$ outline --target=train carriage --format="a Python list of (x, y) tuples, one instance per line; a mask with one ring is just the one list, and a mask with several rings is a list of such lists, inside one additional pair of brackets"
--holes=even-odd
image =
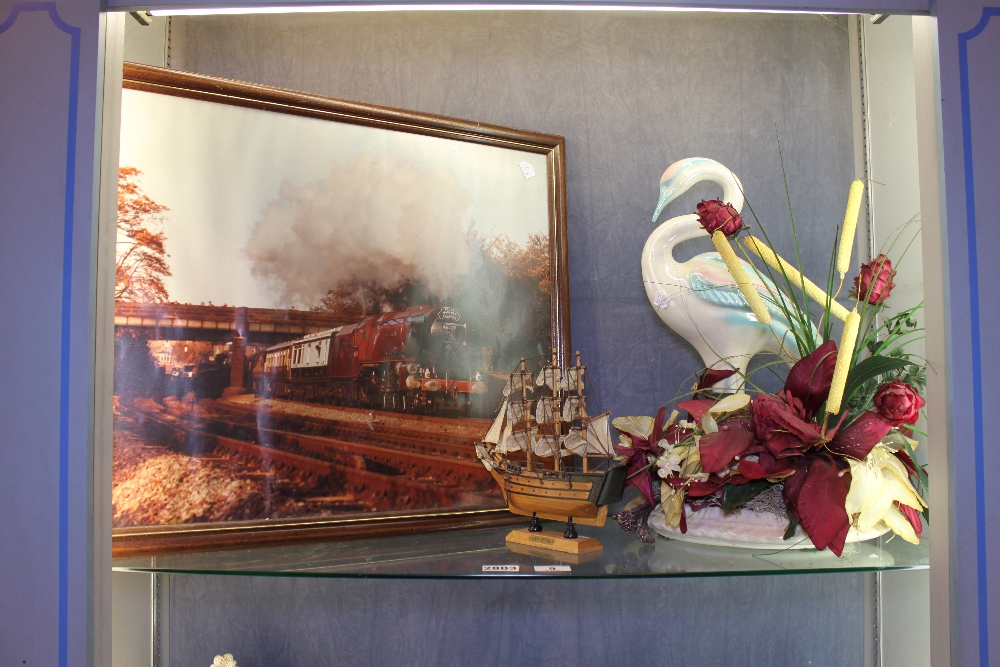
[(366, 318), (356, 323), (316, 333), (268, 348), (250, 360), (250, 376), (254, 393), (261, 396), (412, 412), (443, 414), (469, 414), (474, 404), (487, 390), (475, 369), (478, 364), (469, 359), (468, 330), (455, 309), (445, 306), (415, 306), (400, 312), (391, 312)]

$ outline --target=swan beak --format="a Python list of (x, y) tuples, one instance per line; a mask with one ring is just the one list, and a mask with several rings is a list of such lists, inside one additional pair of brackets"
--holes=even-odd
[(657, 219), (671, 199), (671, 195), (673, 194), (669, 188), (660, 187), (660, 196), (652, 217), (652, 222), (656, 222)]

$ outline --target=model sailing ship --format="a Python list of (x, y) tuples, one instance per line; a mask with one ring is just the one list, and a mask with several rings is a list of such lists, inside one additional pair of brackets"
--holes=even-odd
[[(522, 358), (518, 370), (511, 374), (498, 416), (477, 448), (477, 455), (499, 484), (510, 511), (516, 514), (533, 517), (530, 532), (542, 531), (537, 518), (568, 522), (565, 538), (576, 539), (574, 523), (601, 527), (606, 521), (608, 504), (621, 500), (626, 474), (625, 466), (614, 458), (609, 428), (609, 412), (592, 417), (588, 415), (584, 381), (585, 367), (581, 365), (579, 351), (575, 356), (575, 365), (562, 371), (554, 349), (551, 363), (543, 367), (536, 377), (528, 371)], [(579, 467), (566, 464), (575, 457), (579, 459)]]

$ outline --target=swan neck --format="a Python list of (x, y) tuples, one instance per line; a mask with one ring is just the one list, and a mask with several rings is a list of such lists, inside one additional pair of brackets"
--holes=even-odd
[(653, 251), (657, 256), (658, 263), (662, 262), (669, 266), (670, 273), (674, 276), (678, 276), (678, 262), (673, 254), (675, 247), (683, 241), (709, 236), (698, 220), (698, 216), (694, 214), (687, 214), (670, 219), (659, 226), (653, 233), (649, 239), (655, 239)]
[(675, 199), (699, 182), (704, 181), (713, 182), (722, 188), (722, 201), (730, 204), (740, 213), (744, 205), (744, 198), (741, 183), (732, 171), (716, 161), (704, 158), (691, 158), (676, 162), (667, 169), (661, 178), (660, 189), (660, 197), (654, 213), (654, 221), (665, 208), (669, 202)]

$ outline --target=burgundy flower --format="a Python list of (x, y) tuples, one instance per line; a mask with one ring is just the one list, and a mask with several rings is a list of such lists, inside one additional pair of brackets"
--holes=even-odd
[(891, 291), (895, 286), (892, 280), (896, 273), (892, 268), (891, 262), (884, 254), (880, 254), (874, 260), (861, 266), (860, 273), (854, 280), (854, 287), (853, 296), (860, 301), (866, 301), (872, 305), (878, 305), (885, 301), (890, 295)]
[(689, 400), (676, 403), (678, 409), (687, 411), (691, 419), (696, 422), (700, 421), (705, 414), (715, 405), (717, 401), (713, 399), (699, 398)]
[(717, 199), (716, 200), (702, 201), (697, 205), (698, 221), (708, 233), (712, 234), (718, 230), (728, 237), (736, 233), (742, 226), (742, 218), (732, 205)]
[(881, 386), (877, 391), (873, 400), (874, 407), (880, 416), (887, 420), (894, 426), (898, 426), (915, 423), (919, 416), (919, 410), (925, 405), (925, 401), (912, 386), (899, 380), (894, 380)]
[(821, 426), (812, 420), (828, 394), (836, 360), (836, 343), (828, 341), (794, 364), (787, 377), (783, 390), (776, 396), (761, 393), (755, 396), (751, 405), (751, 415), (753, 427), (756, 436), (773, 456), (780, 458), (799, 455), (820, 442), (823, 436)]
[(795, 472), (788, 458), (778, 459), (766, 451), (758, 454), (756, 462), (745, 457), (739, 464), (738, 473), (750, 480), (759, 479), (784, 477)]
[[(849, 527), (849, 519), (844, 505), (851, 481), (850, 469), (845, 457), (863, 460), (891, 428), (891, 424), (874, 412), (865, 412), (845, 428), (840, 428), (842, 423), (827, 432), (826, 436), (833, 439), (824, 448), (814, 449), (803, 456), (790, 460), (795, 473), (785, 479), (784, 496), (787, 507), (797, 517), (816, 548), (821, 550), (828, 547), (837, 557), (841, 554)], [(746, 475), (754, 472), (741, 466), (740, 473)]]
[(786, 506), (798, 519), (816, 548), (820, 550), (827, 548), (837, 556), (841, 555), (850, 526), (850, 520), (844, 507), (851, 482), (850, 468), (845, 460), (825, 452), (818, 452), (795, 460), (795, 473), (784, 480), (783, 494)]
[(834, 453), (860, 460), (865, 459), (871, 451), (873, 447), (881, 441), (891, 429), (892, 424), (874, 412), (867, 411), (863, 413), (845, 428), (837, 430), (827, 448)]
[(726, 469), (737, 457), (741, 455), (750, 447), (754, 440), (754, 434), (751, 424), (750, 419), (745, 416), (737, 416), (727, 419), (719, 425), (719, 431), (704, 434), (699, 440), (699, 453), (703, 472), (709, 473), (717, 473)]
[(793, 365), (786, 378), (784, 388), (787, 393), (792, 395), (801, 402), (804, 411), (802, 416), (807, 419), (812, 419), (826, 399), (831, 386), (837, 355), (836, 342), (828, 341)]
[(790, 406), (784, 399), (766, 394), (757, 394), (751, 404), (751, 414), (754, 432), (772, 455), (779, 458), (800, 455), (820, 441), (822, 437), (822, 428), (814, 422), (803, 419), (801, 414), (794, 406)]
[(726, 485), (738, 485), (751, 481), (739, 474), (729, 475), (725, 477), (721, 477), (715, 474), (711, 474), (706, 481), (694, 482), (688, 485), (688, 498), (692, 499), (692, 505), (696, 505), (696, 499), (708, 497)]

